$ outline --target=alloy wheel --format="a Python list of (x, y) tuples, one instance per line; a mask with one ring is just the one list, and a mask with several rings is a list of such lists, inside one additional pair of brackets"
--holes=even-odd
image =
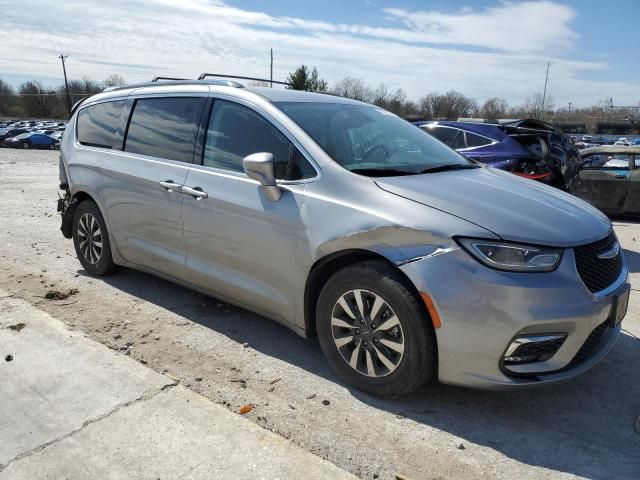
[(102, 234), (99, 223), (95, 217), (89, 213), (84, 213), (80, 218), (78, 222), (77, 232), (78, 236), (78, 242), (79, 248), (85, 260), (93, 265), (97, 264), (101, 257), (103, 248), (102, 239)]
[(359, 373), (369, 377), (384, 377), (394, 372), (400, 364), (404, 355), (405, 339), (400, 321), (391, 307), (385, 299), (373, 292), (361, 289), (355, 289), (345, 293), (338, 299), (332, 311), (331, 326), (334, 343), (346, 363)]

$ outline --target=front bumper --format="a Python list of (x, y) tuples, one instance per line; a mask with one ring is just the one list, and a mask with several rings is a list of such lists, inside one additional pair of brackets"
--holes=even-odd
[[(578, 275), (572, 249), (567, 249), (557, 270), (547, 273), (516, 273), (493, 270), (484, 266), (459, 247), (443, 253), (403, 264), (400, 268), (411, 280), (419, 291), (427, 293), (431, 298), (440, 316), (441, 327), (435, 330), (438, 342), (439, 380), (443, 383), (489, 389), (497, 389), (540, 384), (565, 380), (588, 370), (601, 360), (613, 346), (620, 331), (620, 327), (607, 327), (587, 356), (580, 361), (572, 362), (593, 331), (607, 321), (612, 312), (613, 293), (626, 283), (628, 272), (626, 262), (618, 279), (605, 291), (595, 294), (588, 290)], [(507, 347), (517, 335), (558, 333), (565, 332), (568, 338), (549, 360), (504, 368), (501, 361)]]

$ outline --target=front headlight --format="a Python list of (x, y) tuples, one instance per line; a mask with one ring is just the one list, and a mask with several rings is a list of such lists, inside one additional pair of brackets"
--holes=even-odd
[(561, 259), (563, 250), (559, 248), (543, 247), (489, 240), (462, 238), (457, 238), (460, 245), (475, 258), (488, 267), (500, 270), (518, 272), (548, 272), (556, 269)]

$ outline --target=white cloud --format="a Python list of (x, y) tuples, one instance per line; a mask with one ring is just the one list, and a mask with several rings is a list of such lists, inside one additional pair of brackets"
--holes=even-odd
[(474, 46), (519, 53), (544, 52), (550, 49), (567, 49), (579, 38), (571, 29), (570, 25), (576, 14), (570, 7), (549, 1), (529, 1), (516, 3), (505, 1), (496, 6), (480, 11), (466, 8), (457, 13), (443, 13), (432, 11), (424, 11), (410, 12), (405, 10), (391, 8), (383, 10), (391, 17), (400, 20), (413, 32), (420, 36), (423, 41), (438, 44), (449, 44)]
[[(347, 75), (364, 78), (370, 84), (387, 83), (393, 88), (404, 88), (412, 99), (429, 92), (455, 88), (479, 99), (499, 95), (516, 104), (542, 88), (547, 59), (551, 61), (550, 91), (557, 103), (588, 104), (612, 95), (617, 102), (636, 103), (640, 97), (640, 85), (621, 82), (597, 82), (578, 79), (582, 72), (608, 69), (606, 61), (584, 62), (561, 58), (578, 38), (569, 25), (575, 14), (570, 8), (549, 1), (503, 2), (483, 11), (467, 9), (453, 13), (419, 12), (391, 9), (383, 11), (390, 19), (387, 27), (334, 23), (299, 18), (274, 16), (267, 13), (239, 9), (218, 1), (192, 0), (169, 0), (81, 2), (50, 0), (24, 0), (20, 9), (6, 9), (3, 13), (3, 47), (0, 51), (0, 73), (46, 76), (60, 76), (59, 53), (69, 54), (68, 69), (72, 78), (86, 75), (100, 79), (112, 73), (120, 73), (130, 81), (141, 81), (157, 75), (194, 77), (204, 71), (265, 77), (269, 70), (269, 47), (275, 51), (275, 78), (284, 79), (287, 73), (301, 63), (315, 65), (331, 83)], [(33, 16), (29, 12), (35, 9), (56, 12), (53, 16)]]

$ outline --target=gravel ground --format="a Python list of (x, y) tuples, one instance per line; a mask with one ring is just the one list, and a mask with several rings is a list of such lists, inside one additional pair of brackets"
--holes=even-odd
[[(640, 294), (634, 288), (624, 330), (612, 353), (599, 365), (578, 379), (559, 385), (514, 392), (484, 392), (432, 384), (404, 400), (382, 401), (351, 389), (339, 381), (325, 364), (316, 340), (306, 340), (269, 320), (146, 274), (126, 269), (102, 279), (87, 277), (76, 258), (72, 243), (62, 237), (56, 212), (58, 152), (1, 149), (0, 172), (3, 183), (0, 212), (0, 286), (95, 339), (179, 380), (182, 384), (237, 412), (241, 405), (252, 403), (257, 407), (246, 417), (362, 478), (394, 479), (397, 473), (411, 479), (474, 478), (558, 478), (631, 479), (640, 477), (640, 434), (633, 428), (640, 412)], [(630, 264), (632, 285), (638, 284), (640, 269), (640, 225), (618, 221), (615, 225)], [(71, 294), (66, 298), (45, 299), (49, 289)]]

